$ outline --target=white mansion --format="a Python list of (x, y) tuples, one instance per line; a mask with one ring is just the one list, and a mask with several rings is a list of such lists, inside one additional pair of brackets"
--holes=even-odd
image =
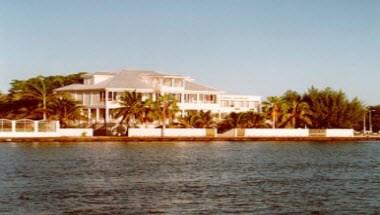
[(155, 71), (135, 70), (120, 70), (112, 72), (97, 72), (83, 75), (84, 80), (84, 84), (74, 84), (58, 88), (57, 92), (70, 92), (76, 100), (80, 101), (83, 106), (83, 111), (87, 113), (90, 120), (96, 122), (104, 121), (109, 122), (113, 120), (111, 115), (110, 110), (120, 107), (118, 100), (122, 92), (127, 91), (135, 91), (142, 94), (143, 99), (152, 98), (153, 100), (160, 94), (172, 94), (176, 99), (182, 115), (185, 115), (187, 111), (198, 110), (210, 111), (215, 114), (221, 117), (231, 112), (254, 111), (260, 111), (261, 105), (261, 97), (257, 96), (237, 95), (227, 95), (220, 91), (194, 82), (192, 78), (178, 75), (163, 74)]

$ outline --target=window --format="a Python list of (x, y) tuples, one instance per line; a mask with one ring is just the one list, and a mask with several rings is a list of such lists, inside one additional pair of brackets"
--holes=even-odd
[(196, 103), (197, 101), (197, 94), (185, 94), (185, 98), (186, 97), (187, 97), (187, 100), (186, 98), (184, 99), (189, 103)]
[(172, 85), (172, 79), (168, 78), (165, 78), (163, 84), (165, 86), (171, 87)]
[(108, 101), (112, 101), (113, 97), (113, 92), (108, 92)]
[(206, 94), (200, 94), (200, 101), (204, 103), (216, 103), (216, 95)]
[(182, 87), (182, 83), (183, 83), (181, 79), (174, 79), (174, 87)]
[(100, 101), (103, 102), (105, 101), (105, 93), (106, 92), (102, 91), (100, 93)]

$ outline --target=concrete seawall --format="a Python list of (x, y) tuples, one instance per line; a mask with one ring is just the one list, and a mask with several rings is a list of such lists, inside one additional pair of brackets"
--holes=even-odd
[(295, 142), (299, 141), (306, 142), (304, 141), (329, 142), (341, 142), (364, 141), (380, 141), (380, 136), (365, 136), (343, 137), (122, 137), (100, 136), (95, 137), (49, 137), (39, 138), (35, 137), (21, 138), (0, 138), (0, 143), (15, 142), (171, 142), (182, 141), (201, 142), (224, 141), (233, 141), (240, 142), (245, 141), (249, 142), (260, 141), (264, 141)]

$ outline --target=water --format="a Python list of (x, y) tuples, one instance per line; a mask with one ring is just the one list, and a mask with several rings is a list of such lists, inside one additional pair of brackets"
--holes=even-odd
[(15, 143), (0, 144), (0, 214), (139, 214), (153, 213), (176, 214), (281, 214), (376, 214), (380, 212), (380, 142), (342, 143), (325, 144), (321, 143), (230, 142), (198, 143), (177, 142), (177, 143)]

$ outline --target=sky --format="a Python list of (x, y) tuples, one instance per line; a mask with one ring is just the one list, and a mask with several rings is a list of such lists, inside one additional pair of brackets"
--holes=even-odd
[(232, 94), (248, 94), (266, 96), (282, 95), (288, 88), (302, 93), (312, 86), (320, 88), (328, 87), (345, 91), (350, 98), (356, 96), (369, 105), (380, 104), (380, 92), (379, 88), (380, 76), (380, 1), (376, 0), (247, 0), (138, 0), (134, 1), (122, 0), (68, 0), (62, 1), (40, 0), (0, 0), (0, 90), (4, 92), (8, 90), (10, 81), (16, 79), (22, 80), (39, 75), (56, 75), (83, 72), (108, 71), (127, 68), (134, 69), (150, 69), (168, 73), (190, 76), (199, 82)]

